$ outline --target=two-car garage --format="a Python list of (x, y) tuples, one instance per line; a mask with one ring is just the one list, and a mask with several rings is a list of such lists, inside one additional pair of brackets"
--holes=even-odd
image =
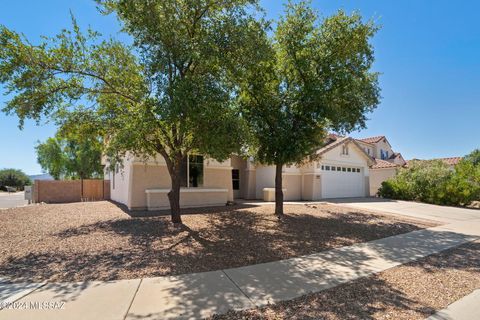
[(365, 196), (365, 181), (363, 168), (355, 166), (335, 165), (322, 165), (321, 180), (321, 198), (332, 198), (355, 197), (361, 197)]
[(319, 150), (318, 154), (320, 158), (316, 165), (316, 173), (319, 174), (321, 181), (320, 186), (317, 190), (316, 194), (316, 198), (326, 199), (333, 198), (360, 197), (366, 197), (369, 193), (369, 169), (370, 165), (374, 164), (374, 160), (368, 155), (362, 147), (351, 138), (341, 138), (336, 141)]

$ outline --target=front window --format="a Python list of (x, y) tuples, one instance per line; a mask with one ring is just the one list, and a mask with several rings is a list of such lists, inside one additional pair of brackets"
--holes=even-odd
[(182, 164), (180, 172), (181, 182), (181, 187), (199, 187), (203, 186), (203, 175), (204, 177), (203, 169), (203, 156), (195, 155), (190, 155), (186, 158), (185, 158)]
[(389, 158), (389, 154), (388, 150), (385, 150), (381, 149), (380, 151), (380, 155), (382, 160), (385, 160)]
[(203, 186), (203, 156), (194, 155), (190, 155), (189, 158), (189, 183), (188, 187), (199, 187)]
[(348, 146), (344, 145), (342, 147), (342, 154), (344, 155), (348, 155)]
[(232, 169), (232, 180), (233, 190), (239, 190), (240, 188), (240, 181), (239, 170), (237, 169)]

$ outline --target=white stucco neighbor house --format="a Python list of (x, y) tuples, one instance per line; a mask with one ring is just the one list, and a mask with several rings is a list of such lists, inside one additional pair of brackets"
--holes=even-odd
[[(317, 151), (317, 159), (298, 167), (294, 165), (283, 167), (283, 177), (284, 199), (288, 201), (299, 200), (316, 200), (347, 197), (363, 197), (375, 194), (381, 182), (395, 173), (397, 167), (406, 164), (399, 153), (394, 153), (385, 136), (359, 139), (331, 134), (327, 138), (325, 146)], [(251, 159), (246, 159), (233, 155), (226, 161), (220, 162), (197, 155), (190, 155), (186, 160), (182, 171), (183, 181), (180, 199), (182, 207), (194, 207), (224, 205), (228, 201), (239, 199), (264, 199), (264, 191), (274, 187), (275, 167), (258, 164)], [(131, 155), (124, 158), (123, 168), (106, 172), (106, 178), (110, 179), (112, 200), (124, 204), (131, 210), (140, 209), (156, 210), (170, 208), (167, 195), (170, 189), (171, 182), (164, 159), (160, 156), (146, 162)]]
[(375, 197), (382, 182), (394, 176), (399, 168), (405, 166), (407, 163), (400, 153), (393, 151), (392, 147), (385, 136), (377, 136), (360, 139), (357, 140), (367, 153), (375, 159), (375, 164), (370, 167), (370, 195)]

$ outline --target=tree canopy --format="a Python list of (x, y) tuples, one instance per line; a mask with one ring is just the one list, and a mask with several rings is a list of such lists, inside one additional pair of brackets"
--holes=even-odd
[(464, 157), (464, 160), (470, 162), (475, 166), (480, 165), (480, 149), (476, 149)]
[[(72, 30), (64, 30), (54, 37), (44, 37), (39, 44), (32, 44), (22, 35), (0, 25), (0, 83), (4, 84), (9, 98), (2, 111), (18, 115), (21, 127), (25, 119), (33, 119), (39, 122), (44, 118), (56, 121), (62, 132), (73, 132), (74, 136), (92, 136), (103, 144), (103, 152), (113, 166), (130, 153), (145, 160), (160, 154), (165, 160), (171, 180), (171, 190), (168, 194), (173, 222), (180, 223), (180, 192), (182, 164), (189, 154), (200, 154), (220, 161), (228, 158), (230, 154), (250, 148), (259, 162), (276, 165), (277, 213), (281, 212), (281, 167), (285, 164), (301, 162), (320, 146), (327, 130), (346, 132), (365, 126), (366, 114), (377, 106), (379, 95), (377, 74), (371, 71), (373, 60), (373, 49), (369, 42), (377, 28), (370, 22), (364, 23), (359, 14), (348, 15), (341, 11), (334, 16), (323, 19), (304, 2), (287, 4), (285, 16), (280, 19), (272, 37), (256, 0), (171, 0), (157, 1), (97, 0), (101, 14), (115, 14), (124, 30), (133, 40), (131, 47), (113, 39), (106, 39), (93, 30), (82, 32), (72, 16)], [(61, 141), (48, 140), (45, 154), (50, 155), (62, 149)], [(58, 173), (62, 157), (52, 157), (51, 170)], [(65, 136), (66, 141), (72, 141), (72, 136)]]
[(103, 165), (101, 164), (102, 150), (102, 143), (97, 137), (86, 137), (82, 136), (73, 138), (71, 137), (68, 138), (58, 135), (48, 139), (42, 143), (38, 143), (35, 148), (37, 153), (37, 159), (43, 170), (47, 172), (57, 180), (62, 178), (67, 179), (78, 179), (99, 178), (103, 177)]
[(0, 188), (4, 189), (6, 187), (13, 187), (21, 189), (25, 186), (31, 184), (31, 180), (30, 179), (23, 171), (16, 169), (8, 168), (10, 169), (1, 169), (0, 172)]
[(371, 22), (364, 23), (361, 16), (356, 13), (349, 15), (342, 11), (330, 17), (323, 19), (306, 2), (290, 3), (286, 6), (285, 14), (278, 23), (272, 39), (265, 34), (259, 38), (258, 58), (261, 62), (244, 74), (240, 98), (243, 114), (250, 125), (255, 138), (254, 151), (256, 160), (264, 164), (272, 164), (276, 166), (276, 214), (283, 214), (282, 166), (286, 164), (300, 164), (315, 155), (316, 150), (322, 146), (326, 133), (331, 130), (343, 133), (365, 127), (366, 114), (374, 109), (379, 102), (378, 73), (371, 71), (374, 60), (374, 53), (370, 41), (377, 30), (376, 26)]
[(97, 32), (82, 33), (74, 18), (72, 30), (65, 30), (54, 37), (46, 37), (40, 44), (32, 45), (25, 37), (0, 25), (0, 83), (4, 83), (8, 93), (13, 96), (2, 109), (8, 113), (16, 113), (20, 119), (20, 126), (27, 117), (39, 121), (44, 117), (53, 118), (60, 122), (65, 114), (80, 121), (87, 119), (90, 124), (80, 128), (97, 128), (97, 134), (105, 140), (105, 153), (112, 163), (118, 162), (129, 152), (146, 159), (159, 153), (165, 158), (173, 187), (169, 195), (173, 222), (181, 222), (179, 200), (181, 164), (189, 153), (199, 153), (222, 161), (244, 144), (243, 126), (235, 100), (235, 84), (232, 77), (256, 62), (253, 58), (255, 35), (263, 30), (262, 21), (255, 19), (258, 9), (254, 0), (229, 0), (223, 1), (197, 0), (134, 1), (124, 0), (97, 1), (104, 14), (116, 14), (125, 32), (132, 36), (134, 43), (131, 47), (113, 39), (101, 40)]

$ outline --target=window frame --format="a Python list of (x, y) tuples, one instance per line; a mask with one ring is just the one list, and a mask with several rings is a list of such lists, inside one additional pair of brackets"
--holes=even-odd
[[(182, 171), (185, 170), (185, 177), (181, 177), (182, 179), (181, 188), (199, 188), (203, 187), (204, 183), (205, 161), (205, 159), (203, 155), (195, 154), (188, 154), (185, 160), (185, 164), (182, 164), (182, 169), (180, 171), (182, 176)], [(198, 165), (201, 164), (201, 171), (199, 175), (200, 177), (201, 175), (201, 180), (196, 187), (191, 185), (190, 178), (190, 172), (191, 170), (190, 165), (191, 161), (191, 157), (201, 157), (202, 160), (200, 164), (200, 162), (192, 162)], [(184, 167), (186, 168), (184, 170), (183, 167)]]
[[(240, 190), (240, 170), (238, 169), (232, 169), (232, 190)], [(238, 182), (238, 188), (235, 188), (235, 184), (234, 183), (235, 181)], [(234, 171), (235, 172), (237, 173), (237, 177), (235, 179), (234, 175)]]

